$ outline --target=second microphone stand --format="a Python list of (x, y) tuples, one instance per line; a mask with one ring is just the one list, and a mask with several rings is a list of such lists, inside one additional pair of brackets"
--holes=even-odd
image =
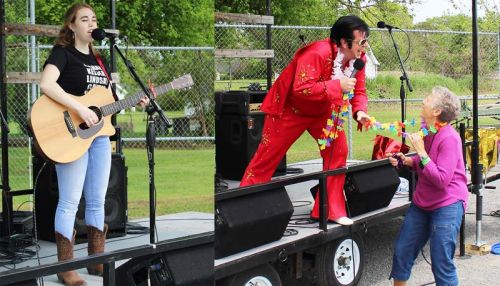
[(133, 79), (139, 84), (145, 95), (149, 98), (150, 102), (149, 106), (146, 108), (148, 115), (146, 138), (149, 172), (149, 187), (150, 209), (150, 243), (155, 244), (156, 220), (156, 192), (154, 178), (154, 150), (156, 138), (156, 133), (153, 114), (157, 113), (160, 118), (165, 124), (167, 128), (172, 126), (172, 122), (165, 114), (150, 92), (150, 90), (146, 87), (137, 74), (134, 67), (122, 53), (116, 44), (112, 45), (124, 62)]
[[(401, 84), (400, 87), (401, 111), (401, 118), (403, 123), (406, 119), (406, 90), (404, 85), (405, 81), (407, 86), (410, 92), (413, 92), (413, 88), (410, 81), (405, 69), (404, 64), (401, 58), (398, 46), (393, 36), (392, 29), (393, 28), (388, 26), (388, 31), (391, 37), (397, 56), (400, 66), (402, 74), (400, 77)], [(403, 136), (402, 140), (403, 144), (405, 143), (405, 139)], [(402, 132), (405, 132), (405, 128), (403, 125), (402, 130)]]
[[(398, 46), (393, 36), (392, 29), (394, 27), (387, 26), (390, 35), (395, 49), (400, 66), (402, 74), (400, 77), (400, 88), (401, 110), (401, 122), (405, 122), (406, 118), (406, 90), (404, 84), (405, 82), (409, 91), (412, 92), (413, 88), (410, 81), (405, 69), (403, 61), (401, 58)], [(413, 196), (413, 192), (415, 184), (415, 178), (413, 173), (407, 171), (403, 171), (399, 174), (409, 179), (409, 200), (411, 201)], [(402, 143), (405, 144), (405, 137), (402, 137)], [(405, 132), (405, 127), (403, 124), (402, 132)]]

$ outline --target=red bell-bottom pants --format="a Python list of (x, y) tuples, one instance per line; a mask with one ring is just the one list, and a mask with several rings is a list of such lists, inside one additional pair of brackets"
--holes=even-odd
[[(241, 181), (240, 186), (245, 186), (260, 183), (264, 183), (270, 181), (273, 174), (280, 161), (294, 142), (300, 137), (303, 132), (307, 130), (315, 140), (320, 137), (331, 114), (315, 117), (307, 117), (294, 114), (288, 106), (281, 116), (270, 115), (266, 115), (260, 144), (254, 156), (249, 164)], [(327, 177), (327, 193), (328, 207), (327, 214), (330, 221), (346, 215), (345, 202), (343, 190), (345, 174), (332, 176)], [(338, 131), (338, 138), (334, 140), (332, 145), (320, 151), (323, 161), (323, 170), (327, 170), (345, 167), (348, 151), (345, 135), (343, 131)], [(319, 218), (319, 191), (315, 199), (315, 203), (310, 217)]]

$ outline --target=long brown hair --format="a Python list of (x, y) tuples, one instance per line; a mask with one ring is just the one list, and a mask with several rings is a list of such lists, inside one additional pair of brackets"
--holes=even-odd
[[(63, 25), (55, 42), (55, 45), (62, 46), (62, 47), (73, 46), (75, 45), (74, 32), (70, 29), (70, 25), (75, 22), (77, 13), (80, 9), (87, 8), (91, 10), (95, 13), (94, 9), (89, 5), (85, 3), (75, 3), (66, 11)], [(98, 53), (90, 42), (89, 47), (94, 55), (98, 55)]]

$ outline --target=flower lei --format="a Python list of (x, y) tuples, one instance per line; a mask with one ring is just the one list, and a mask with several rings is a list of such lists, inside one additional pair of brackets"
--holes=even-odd
[[(352, 89), (350, 92), (343, 92), (343, 101), (342, 106), (338, 109), (333, 110), (331, 116), (327, 121), (326, 127), (323, 128), (323, 132), (321, 136), (317, 141), (320, 147), (320, 150), (324, 150), (326, 147), (330, 147), (332, 142), (338, 137), (338, 131), (343, 131), (343, 125), (345, 121), (342, 117), (348, 116), (349, 99), (350, 101), (354, 96)], [(354, 68), (353, 64), (355, 60), (353, 59), (349, 61), (349, 65), (342, 71), (342, 63), (345, 56), (339, 48), (335, 59), (333, 62), (332, 74), (331, 79), (335, 79), (340, 80), (341, 78), (350, 77)]]
[[(395, 121), (392, 123), (381, 123), (376, 120), (375, 117), (370, 117), (370, 122), (365, 125), (366, 130), (377, 131), (384, 131), (386, 130), (391, 132), (395, 135), (404, 137), (405, 138), (410, 134), (406, 132), (402, 132), (402, 128), (408, 125), (415, 126), (416, 124), (416, 119), (406, 120), (403, 122), (399, 121)], [(422, 138), (429, 135), (429, 134), (436, 133), (443, 127), (447, 125), (447, 123), (435, 122), (434, 126), (428, 127), (423, 119), (421, 122), (421, 127), (418, 132)]]

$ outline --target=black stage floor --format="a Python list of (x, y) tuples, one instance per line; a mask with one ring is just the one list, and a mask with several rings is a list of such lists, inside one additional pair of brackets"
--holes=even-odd
[[(185, 212), (175, 214), (165, 215), (157, 217), (156, 221), (158, 237), (157, 242), (171, 239), (180, 238), (202, 233), (210, 232), (214, 230), (213, 214), (209, 213), (193, 212)], [(149, 244), (150, 235), (149, 231), (143, 234), (128, 235), (121, 237), (107, 239), (106, 244), (106, 251), (119, 250)], [(40, 264), (49, 264), (57, 261), (56, 245), (52, 242), (43, 241), (39, 241), (40, 248), (39, 252)], [(85, 279), (89, 286), (98, 285), (103, 285), (102, 278), (95, 276), (88, 275), (86, 269), (79, 269), (78, 271), (84, 280)], [(39, 265), (38, 260), (36, 256), (31, 259), (15, 265), (9, 265), (9, 269), (15, 268), (30, 267)], [(87, 256), (87, 243), (75, 244), (75, 258)], [(57, 275), (52, 275), (44, 278), (44, 285), (62, 285), (57, 282)], [(131, 221), (141, 224), (139, 225), (149, 227), (149, 219), (139, 219)], [(127, 261), (126, 260), (116, 261), (116, 268)], [(0, 268), (0, 271), (9, 270), (6, 268)], [(28, 247), (33, 251), (36, 247)]]

